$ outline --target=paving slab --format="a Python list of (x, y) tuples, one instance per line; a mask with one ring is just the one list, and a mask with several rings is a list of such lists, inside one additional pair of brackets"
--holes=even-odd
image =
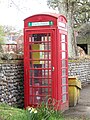
[(90, 120), (90, 84), (88, 84), (88, 85), (83, 87), (80, 93), (80, 98), (78, 104), (74, 107), (70, 107), (69, 110), (68, 110), (63, 113), (65, 117), (65, 120)]

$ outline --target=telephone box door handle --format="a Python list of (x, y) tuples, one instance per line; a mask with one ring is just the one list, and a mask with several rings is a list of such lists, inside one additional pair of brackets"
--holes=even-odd
[(56, 70), (55, 69), (53, 65), (52, 67), (52, 71)]

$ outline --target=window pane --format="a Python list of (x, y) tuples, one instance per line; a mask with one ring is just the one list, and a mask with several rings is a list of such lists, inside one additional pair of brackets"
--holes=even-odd
[(65, 85), (66, 83), (66, 77), (62, 78), (62, 85)]
[(62, 89), (62, 94), (66, 93), (66, 86), (63, 86)]
[(62, 96), (62, 101), (63, 103), (66, 102), (66, 94)]
[(66, 74), (66, 69), (62, 69), (62, 76), (65, 76)]
[(65, 52), (66, 48), (65, 43), (62, 43), (62, 50), (64, 50)]
[(64, 52), (62, 52), (62, 59), (65, 59), (66, 57), (66, 53)]
[(61, 42), (65, 42), (65, 35), (61, 35)]
[(62, 67), (66, 67), (66, 60), (62, 60)]

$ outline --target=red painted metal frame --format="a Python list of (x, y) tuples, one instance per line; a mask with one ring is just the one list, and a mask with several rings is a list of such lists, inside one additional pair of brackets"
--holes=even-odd
[[(40, 86), (42, 85), (36, 86), (35, 83), (32, 89), (35, 88), (39, 89), (40, 91), (40, 88), (48, 88), (48, 91), (51, 87), (49, 85), (49, 79), (52, 79), (48, 76), (47, 80), (48, 78), (48, 86)], [(42, 100), (42, 96), (43, 98), (45, 96), (46, 98), (46, 95), (41, 93), (41, 95), (39, 92), (38, 96), (34, 95), (36, 94), (34, 92), (31, 96), (32, 99), (33, 97), (33, 102), (37, 102), (34, 100), (35, 96), (37, 97), (39, 96)], [(45, 31), (41, 32), (43, 31), (34, 32), (36, 31), (33, 32), (32, 30), (31, 34), (39, 34), (37, 33), (41, 34), (44, 33), (42, 34), (46, 34), (50, 33), (52, 37), (52, 32), (48, 30), (49, 31), (43, 32)], [(47, 53), (48, 51), (48, 53), (52, 51), (50, 50), (30, 50), (31, 53), (36, 52), (43, 52)], [(39, 70), (37, 71), (42, 70), (44, 71), (45, 74), (45, 70), (49, 70), (48, 71), (52, 69), (50, 68), (31, 68), (31, 70)], [(42, 77), (42, 76), (40, 77), (35, 77), (37, 78), (40, 80), (42, 78), (42, 79), (46, 77)], [(29, 104), (30, 106), (34, 105), (34, 106), (38, 104), (35, 103), (33, 104)], [(33, 63), (35, 60), (32, 59)], [(36, 78), (34, 77), (33, 77), (34, 80)], [(45, 43), (47, 42), (43, 42), (41, 43)], [(47, 60), (45, 59), (43, 60), (45, 61)], [(48, 40), (47, 44), (49, 42)], [(38, 59), (41, 61), (42, 61), (42, 60)], [(33, 43), (32, 41), (31, 44)], [(49, 65), (49, 64), (48, 63), (48, 65)], [(49, 74), (49, 73), (48, 72), (48, 74)], [(29, 96), (30, 96), (30, 95), (29, 94)], [(29, 99), (29, 101), (30, 101), (30, 100)]]
[[(26, 19), (25, 18), (24, 25), (24, 98), (25, 108), (29, 106), (32, 106), (29, 101), (30, 101), (30, 84), (29, 86), (30, 80), (29, 82), (30, 76), (29, 74), (30, 66), (29, 62), (32, 61), (32, 60), (29, 55), (29, 52), (50, 52), (49, 50), (29, 50), (28, 43), (29, 45), (28, 38), (29, 40), (29, 35), (38, 34), (46, 34), (50, 33), (51, 36), (51, 59), (46, 59), (49, 61), (51, 60), (51, 66), (50, 70), (53, 69), (51, 78), (48, 77), (48, 79), (51, 79), (52, 77), (52, 94), (51, 96), (55, 104), (53, 105), (57, 108), (54, 109), (64, 110), (68, 109), (68, 101), (69, 103), (68, 96), (68, 47), (67, 32), (66, 25), (67, 21), (65, 17), (61, 15), (49, 14), (39, 14), (30, 17)], [(45, 21), (53, 21), (53, 25), (51, 26), (28, 26), (28, 23), (31, 22), (41, 22)], [(64, 35), (65, 37), (65, 41), (62, 41), (62, 36)], [(35, 43), (39, 44), (42, 42), (40, 41), (35, 41)], [(41, 79), (46, 77), (39, 76), (38, 78)], [(50, 68), (43, 68), (44, 72), (45, 74), (45, 70)], [(33, 59), (33, 61), (38, 61), (37, 59)], [(46, 86), (38, 86), (41, 87), (46, 88)], [(43, 44), (45, 44), (45, 41), (43, 41)], [(62, 58), (64, 54), (65, 54), (64, 58)], [(45, 59), (42, 59), (42, 61), (45, 61)], [(32, 68), (32, 70), (35, 70), (35, 68)], [(38, 68), (38, 70), (42, 69), (42, 68)], [(34, 42), (30, 43), (33, 44), (33, 43)], [(62, 63), (63, 61), (63, 65)], [(41, 96), (43, 96), (42, 94)], [(63, 45), (65, 46), (62, 46)], [(35, 79), (35, 76), (34, 77)]]
[[(24, 83), (25, 82), (25, 84), (24, 85), (26, 85), (24, 87), (25, 88), (25, 107), (27, 107), (28, 105), (31, 106), (31, 104), (29, 103), (30, 100), (29, 100), (30, 93), (29, 92), (30, 90), (28, 88), (30, 88), (29, 83), (31, 82), (29, 81), (29, 72), (28, 71), (30, 68), (29, 68), (29, 61), (31, 60), (29, 59), (29, 54), (28, 54), (30, 50), (29, 51), (28, 44), (30, 44), (27, 42), (26, 48), (24, 46), (25, 50), (27, 49), (27, 51), (24, 52), (24, 53), (27, 53), (27, 65), (24, 67), (25, 69), (24, 68), (25, 72), (27, 72), (26, 74), (23, 75), (26, 77), (24, 79), (25, 79)], [(38, 34), (38, 33), (41, 34), (41, 33), (45, 33), (46, 34), (46, 33), (50, 33), (51, 34), (51, 38), (53, 38), (54, 35), (53, 34), (54, 34), (53, 30), (39, 30), (39, 31), (29, 31), (28, 34), (26, 37), (33, 34)], [(47, 51), (47, 50), (41, 50), (41, 52), (50, 52), (50, 50)], [(43, 70), (51, 70), (51, 68), (43, 68)], [(37, 51), (37, 50), (32, 50), (31, 52), (40, 52), (39, 50)], [(52, 51), (56, 51), (54, 50), (54, 46)], [(24, 64), (26, 60), (24, 59), (25, 61), (24, 61)], [(53, 92), (51, 96), (53, 96)], [(53, 58), (51, 58), (51, 61)], [(53, 65), (53, 62), (52, 62), (52, 65)], [(27, 71), (26, 71), (26, 68), (27, 68)], [(31, 69), (34, 70), (34, 68)], [(40, 70), (40, 68), (37, 69)], [(27, 79), (27, 82), (26, 82), (26, 79)], [(39, 86), (39, 87), (42, 87), (42, 86)], [(53, 39), (54, 41), (55, 39)], [(24, 58), (26, 58), (26, 56)], [(46, 60), (45, 58), (44, 60)], [(50, 60), (50, 59), (47, 59)], [(42, 68), (41, 68), (42, 71)], [(49, 78), (49, 79), (51, 79)], [(45, 87), (43, 86), (43, 87)], [(26, 91), (28, 91), (26, 92)], [(45, 42), (44, 42), (45, 43)], [(53, 53), (52, 53), (53, 54)], [(43, 59), (42, 59), (43, 60)], [(34, 61), (34, 60), (33, 61)], [(54, 60), (53, 60), (54, 61)], [(40, 77), (39, 78), (40, 78)], [(42, 78), (42, 77), (41, 77)], [(27, 84), (26, 84), (27, 83)]]

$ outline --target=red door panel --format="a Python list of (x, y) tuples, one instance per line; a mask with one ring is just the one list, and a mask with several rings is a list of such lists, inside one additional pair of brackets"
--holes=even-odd
[(35, 31), (33, 32), (28, 32), (28, 42), (27, 47), (29, 52), (28, 53), (27, 68), (28, 72), (28, 76), (29, 92), (28, 103), (31, 107), (33, 105), (35, 106), (43, 101), (47, 101), (48, 97), (52, 96), (52, 43), (51, 39), (52, 35), (52, 32), (47, 32), (43, 33), (40, 31), (35, 33)]

